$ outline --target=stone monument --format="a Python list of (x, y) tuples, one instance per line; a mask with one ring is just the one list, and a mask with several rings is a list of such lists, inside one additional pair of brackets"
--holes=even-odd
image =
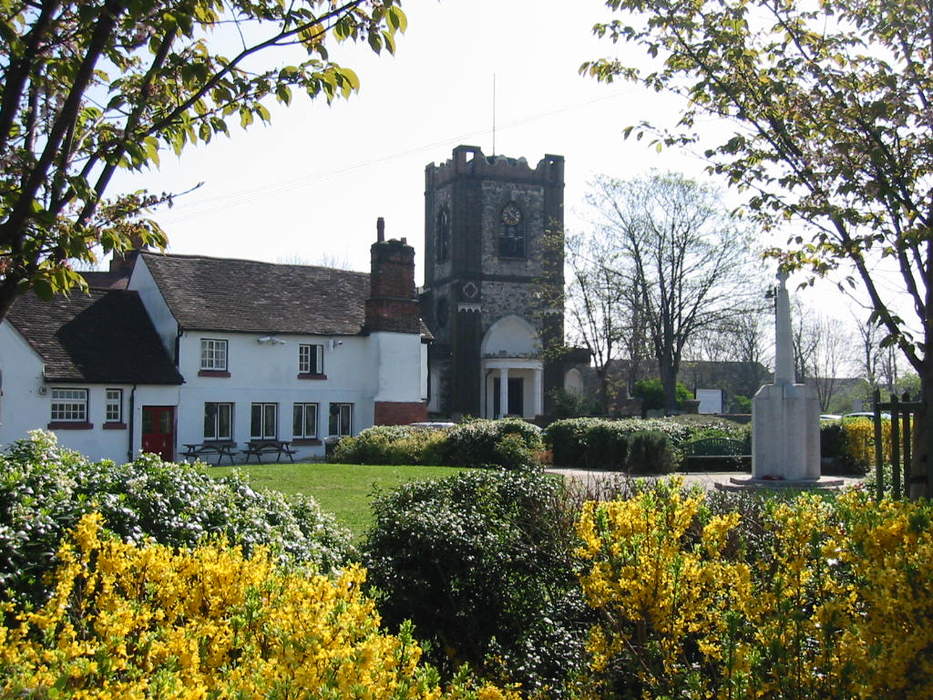
[(751, 479), (732, 479), (727, 488), (786, 487), (795, 488), (832, 488), (842, 485), (842, 480), (820, 479), (820, 426), (819, 422), (820, 406), (816, 390), (813, 386), (796, 383), (795, 377), (789, 294), (786, 286), (787, 274), (779, 271), (775, 297), (776, 361), (774, 382), (761, 387), (752, 400), (752, 475)]

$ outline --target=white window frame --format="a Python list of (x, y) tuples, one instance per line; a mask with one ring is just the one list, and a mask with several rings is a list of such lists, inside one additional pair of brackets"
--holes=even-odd
[[(344, 402), (329, 403), (328, 430), (330, 436), (347, 436), (352, 435), (353, 419), (353, 404)], [(338, 410), (336, 416), (337, 420), (336, 430), (334, 429), (335, 407)], [(346, 414), (346, 424), (344, 424), (344, 414)]]
[[(234, 404), (229, 402), (205, 402), (204, 407), (204, 440), (233, 440), (234, 409)], [(228, 413), (228, 420), (227, 422), (229, 435), (220, 435), (222, 422), (221, 415), (225, 409)], [(208, 435), (208, 407), (216, 406), (213, 418), (213, 435)]]
[[(250, 438), (253, 440), (273, 440), (277, 439), (278, 417), (277, 404), (270, 402), (254, 402), (251, 404), (250, 423)], [(254, 419), (258, 408), (259, 414), (259, 431), (255, 431), (255, 426)], [(271, 434), (267, 431), (270, 412), (271, 416), (272, 429)]]
[(66, 423), (88, 423), (88, 388), (51, 388), (51, 403), (50, 410), (51, 422)]
[(324, 348), (323, 344), (299, 344), (299, 374), (306, 374), (319, 375), (324, 374)]
[(105, 391), (105, 423), (123, 423), (123, 390), (118, 388), (107, 388)]
[(228, 341), (225, 339), (202, 338), (200, 342), (200, 369), (208, 371), (228, 371)]
[[(318, 419), (319, 403), (306, 402), (304, 403), (295, 403), (293, 406), (293, 412), (292, 435), (293, 439), (317, 439), (319, 430)], [(314, 418), (314, 431), (307, 431), (307, 420), (309, 412)], [(301, 426), (297, 432), (295, 428), (297, 422)]]

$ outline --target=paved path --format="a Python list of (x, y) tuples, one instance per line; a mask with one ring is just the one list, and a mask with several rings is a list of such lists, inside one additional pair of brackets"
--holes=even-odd
[[(625, 479), (627, 475), (622, 472), (616, 472), (596, 470), (586, 470), (562, 468), (550, 468), (545, 471), (575, 479), (590, 488), (595, 488), (617, 479)], [(731, 471), (729, 472), (702, 472), (676, 473), (669, 476), (682, 476), (686, 485), (699, 485), (712, 490), (717, 482), (727, 484), (732, 477), (744, 478), (749, 477), (749, 473)], [(834, 476), (830, 478), (843, 480), (845, 486), (852, 486), (863, 483), (870, 483), (866, 477), (860, 476)], [(656, 479), (661, 477), (655, 476), (638, 476), (631, 478), (644, 479)]]

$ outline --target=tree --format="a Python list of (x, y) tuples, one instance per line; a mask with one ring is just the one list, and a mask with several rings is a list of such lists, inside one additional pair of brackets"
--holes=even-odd
[(816, 313), (799, 304), (794, 318), (792, 328), (794, 346), (795, 370), (799, 382), (808, 382), (815, 386), (822, 411), (828, 412), (834, 395), (838, 388), (838, 379), (852, 357), (851, 349), (853, 345), (851, 336), (847, 327), (841, 320)]
[[(18, 296), (31, 288), (44, 297), (85, 284), (68, 261), (93, 261), (95, 247), (119, 253), (140, 244), (165, 245), (165, 233), (146, 215), (153, 206), (171, 201), (172, 194), (127, 193), (104, 198), (116, 169), (139, 170), (159, 163), (159, 149), (168, 146), (179, 154), (184, 147), (228, 132), (228, 120), (237, 117), (242, 127), (270, 118), (267, 101), (291, 102), (293, 88), (329, 100), (348, 95), (360, 85), (355, 73), (327, 58), (329, 45), (342, 40), (367, 40), (374, 51), (394, 50), (394, 33), (404, 29), (407, 21), (396, 0), (307, 0), (290, 4), (271, 0), (156, 0), (3, 2), (0, 22), (0, 321)], [(273, 54), (283, 65), (271, 68), (258, 62), (259, 54)], [(221, 42), (236, 47), (229, 58), (215, 49)]]
[(596, 180), (587, 201), (602, 216), (601, 233), (618, 254), (604, 263), (614, 276), (619, 288), (633, 288), (647, 326), (648, 336), (664, 389), (666, 411), (673, 411), (677, 406), (676, 383), (684, 347), (696, 335), (744, 312), (750, 297), (744, 274), (749, 258), (747, 235), (734, 218), (727, 213), (714, 190), (675, 174), (654, 174), (645, 178), (623, 181), (603, 177)]
[[(643, 412), (651, 410), (665, 409), (666, 405), (665, 390), (659, 378), (637, 380), (632, 396), (641, 400)], [(675, 387), (676, 407), (680, 407), (684, 401), (694, 399), (693, 395), (683, 383), (677, 382)]]
[(763, 383), (768, 381), (765, 368), (770, 364), (771, 342), (768, 334), (773, 334), (774, 318), (773, 309), (763, 288), (752, 294), (744, 313), (723, 319), (722, 323), (697, 335), (696, 341), (691, 343), (685, 353), (689, 350), (690, 358), (716, 362), (737, 362), (731, 390), (745, 397), (753, 395)]
[[(927, 312), (933, 301), (933, 158), (933, 38), (929, 0), (871, 3), (858, 0), (824, 0), (818, 3), (772, 2), (764, 0), (606, 0), (608, 8), (629, 14), (595, 26), (598, 35), (640, 46), (653, 64), (645, 70), (610, 57), (585, 63), (580, 70), (606, 82), (620, 77), (687, 98), (677, 124), (669, 129), (643, 124), (636, 134), (650, 134), (660, 145), (692, 145), (701, 139), (694, 128), (698, 115), (721, 117), (735, 125), (728, 137), (704, 150), (712, 170), (749, 195), (748, 205), (763, 225), (777, 226), (791, 218), (809, 223), (813, 237), (793, 236), (786, 249), (772, 251), (786, 269), (805, 268), (820, 276), (847, 264), (868, 298), (874, 319), (886, 328), (886, 344), (895, 345), (921, 378), (923, 402), (912, 473), (928, 473), (927, 496), (933, 495), (933, 461), (927, 458), (933, 435), (933, 371), (927, 350), (933, 342), (933, 315)], [(874, 264), (880, 257), (894, 262), (900, 279), (895, 287), (880, 284)], [(915, 317), (913, 325), (901, 318), (893, 304), (901, 294), (911, 301)]]
[[(566, 258), (569, 277), (563, 294), (568, 327), (568, 341), (582, 345), (589, 351), (599, 383), (598, 408), (600, 412), (607, 412), (610, 398), (616, 388), (612, 386), (611, 362), (624, 354), (629, 360), (627, 390), (630, 396), (645, 360), (646, 330), (640, 300), (631, 281), (620, 280), (617, 270), (623, 266), (622, 253), (613, 240), (604, 236), (597, 230), (586, 233), (568, 235), (566, 241)], [(562, 236), (554, 245), (563, 244)]]

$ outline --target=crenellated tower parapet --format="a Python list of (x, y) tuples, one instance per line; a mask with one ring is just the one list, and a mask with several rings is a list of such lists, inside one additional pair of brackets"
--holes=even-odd
[(451, 158), (440, 164), (431, 163), (426, 166), (426, 189), (440, 187), (460, 177), (469, 176), (481, 178), (500, 178), (515, 182), (537, 182), (563, 185), (564, 171), (564, 157), (557, 155), (547, 154), (540, 160), (535, 168), (531, 168), (525, 157), (515, 158), (498, 155), (486, 156), (480, 147), (465, 145), (455, 147)]

